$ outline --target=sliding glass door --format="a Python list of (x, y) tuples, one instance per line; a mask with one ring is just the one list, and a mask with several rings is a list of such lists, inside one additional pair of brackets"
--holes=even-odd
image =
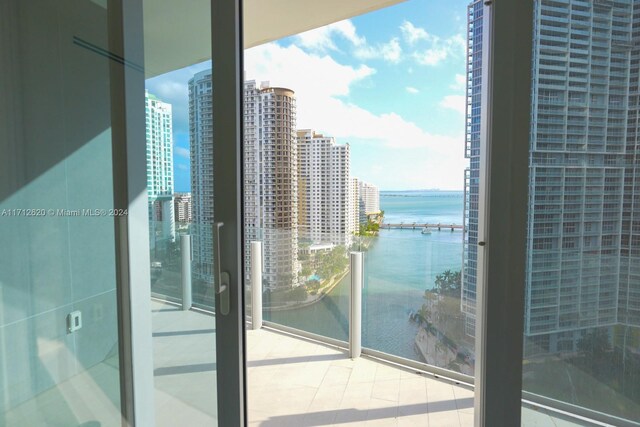
[(241, 293), (239, 198), (239, 97), (240, 78), (239, 1), (211, 1), (185, 11), (171, 2), (52, 1), (4, 1), (0, 7), (0, 85), (2, 92), (0, 155), (0, 361), (0, 425), (104, 425), (244, 425), (243, 333)]
[[(240, 127), (238, 122), (240, 73), (239, 63), (240, 41), (233, 35), (238, 24), (239, 2), (229, 1), (202, 2), (185, 10), (181, 4), (152, 2), (144, 4), (146, 165), (146, 186), (149, 225), (148, 268), (150, 272), (155, 422), (157, 426), (170, 426), (182, 423), (207, 426), (244, 424), (244, 396), (243, 315), (241, 310), (240, 227), (238, 202), (240, 189), (238, 185)], [(168, 19), (174, 19), (176, 25), (165, 27)]]

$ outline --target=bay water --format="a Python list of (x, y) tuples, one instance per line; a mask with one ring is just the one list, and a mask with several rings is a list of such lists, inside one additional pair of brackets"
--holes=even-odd
[[(422, 307), (424, 291), (433, 288), (435, 277), (446, 270), (460, 271), (462, 264), (462, 231), (443, 228), (439, 231), (432, 229), (430, 234), (422, 234), (419, 226), (415, 230), (401, 229), (381, 229), (365, 253), (364, 266), (365, 285), (363, 292), (362, 345), (366, 347), (414, 360), (421, 360), (413, 345), (418, 326), (409, 319), (410, 313), (418, 310)], [(462, 224), (463, 192), (423, 191), (399, 191), (395, 192), (381, 192), (380, 199), (381, 208), (385, 214), (384, 223), (423, 223)], [(331, 292), (320, 301), (309, 306), (283, 311), (265, 312), (265, 319), (309, 332), (347, 341), (350, 282), (348, 274)]]

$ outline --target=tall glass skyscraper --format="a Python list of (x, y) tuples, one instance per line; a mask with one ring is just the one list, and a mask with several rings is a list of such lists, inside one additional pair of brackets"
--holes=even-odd
[(150, 242), (153, 249), (159, 241), (175, 240), (175, 228), (173, 198), (174, 189), (173, 156), (172, 106), (145, 91), (146, 166), (147, 170), (147, 192), (149, 200)]
[[(536, 0), (534, 4), (534, 24), (531, 101), (532, 105), (529, 169), (529, 210), (528, 214), (525, 313), (526, 355), (577, 351), (578, 342), (587, 330), (596, 327), (608, 327), (612, 336), (616, 325), (638, 325), (640, 305), (638, 258), (638, 221), (633, 213), (637, 204), (638, 53), (640, 48), (632, 42), (638, 32), (638, 19), (633, 18), (634, 1)], [(469, 7), (467, 142), (466, 151), (471, 163), (466, 177), (466, 200), (465, 211), (467, 230), (464, 253), (463, 308), (468, 320), (468, 333), (473, 333), (476, 277), (481, 75), (482, 1), (475, 1)]]
[(466, 231), (463, 235), (463, 257), (461, 306), (465, 315), (465, 333), (470, 336), (475, 336), (475, 313), (477, 265), (479, 174), (480, 170), (480, 135), (481, 101), (483, 6), (483, 1), (475, 1), (468, 6), (467, 15), (468, 20), (467, 35), (467, 93), (465, 139), (465, 157), (470, 159), (469, 168), (465, 170), (464, 214), (463, 219)]
[(189, 96), (190, 167), (191, 177), (192, 212), (193, 228), (192, 232), (193, 270), (194, 278), (207, 283), (213, 283), (214, 261), (212, 228), (214, 219), (213, 172), (213, 129), (212, 106), (212, 73), (210, 69), (195, 74), (188, 82)]

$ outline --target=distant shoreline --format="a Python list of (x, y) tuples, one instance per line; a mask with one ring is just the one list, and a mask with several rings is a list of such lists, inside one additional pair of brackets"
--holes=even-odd
[(381, 197), (389, 197), (412, 198), (422, 197), (439, 198), (456, 198), (463, 197), (464, 193), (463, 191), (381, 191), (380, 194)]
[(427, 192), (436, 193), (462, 193), (465, 191), (463, 190), (450, 190), (430, 189), (425, 189), (421, 190), (380, 190), (380, 194), (387, 193), (423, 193)]

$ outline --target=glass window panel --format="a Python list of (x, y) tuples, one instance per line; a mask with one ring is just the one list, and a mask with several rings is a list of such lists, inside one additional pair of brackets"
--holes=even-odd
[[(345, 347), (349, 338), (352, 277), (348, 254), (352, 251), (364, 251), (364, 285), (362, 291), (362, 345), (365, 352), (429, 370), (437, 367), (454, 377), (470, 380), (474, 373), (475, 307), (475, 253), (468, 253), (477, 244), (478, 214), (481, 42), (467, 47), (467, 38), (482, 32), (481, 18), (470, 31), (465, 16), (481, 16), (465, 1), (433, 4), (423, 0), (413, 0), (336, 22), (318, 19), (305, 13), (303, 30), (314, 29), (283, 38), (273, 37), (268, 43), (250, 44), (257, 30), (245, 24), (245, 37), (249, 39), (244, 59), (244, 153), (245, 267), (248, 304), (251, 300), (251, 241), (262, 241), (262, 303), (267, 326), (292, 328)], [(249, 377), (263, 378), (258, 368), (267, 362), (259, 361), (249, 371)], [(342, 19), (356, 3), (344, 2), (339, 14)], [(290, 28), (280, 15), (273, 19), (273, 27)], [(462, 391), (467, 400), (458, 402), (460, 409), (471, 407), (468, 390)], [(420, 425), (425, 423), (426, 405), (413, 421)], [(476, 86), (466, 94), (466, 81)], [(465, 422), (473, 415), (459, 411)], [(246, 8), (246, 17), (256, 12)]]
[[(636, 149), (638, 120), (638, 49), (636, 41), (640, 32), (636, 1), (537, 1), (533, 1), (534, 21), (532, 64), (532, 115), (529, 178), (530, 197), (528, 225), (523, 377), (524, 398), (561, 408), (583, 416), (601, 418), (614, 417), (637, 422), (640, 411), (640, 317), (636, 301), (640, 279), (633, 271), (637, 255), (634, 226), (637, 207)], [(540, 415), (528, 409), (523, 409), (523, 425), (531, 425)], [(608, 422), (619, 424), (614, 418)]]
[[(217, 380), (218, 376), (214, 287), (216, 252), (214, 229), (216, 198), (214, 193), (213, 118), (213, 75), (211, 58), (211, 11), (209, 2), (201, 2), (186, 9), (182, 4), (149, 2), (145, 6), (145, 57), (147, 72), (145, 84), (146, 122), (146, 166), (147, 184), (151, 283), (155, 401), (156, 424), (169, 426), (183, 423), (213, 426), (218, 424)], [(169, 19), (179, 20), (186, 25), (166, 25)]]
[(116, 260), (114, 228), (114, 205), (112, 152), (112, 108), (110, 72), (107, 1), (5, 1), (0, 4), (0, 84), (1, 90), (0, 163), (0, 232), (2, 243), (0, 247), (0, 426), (55, 425), (88, 425), (121, 426), (121, 415)]

